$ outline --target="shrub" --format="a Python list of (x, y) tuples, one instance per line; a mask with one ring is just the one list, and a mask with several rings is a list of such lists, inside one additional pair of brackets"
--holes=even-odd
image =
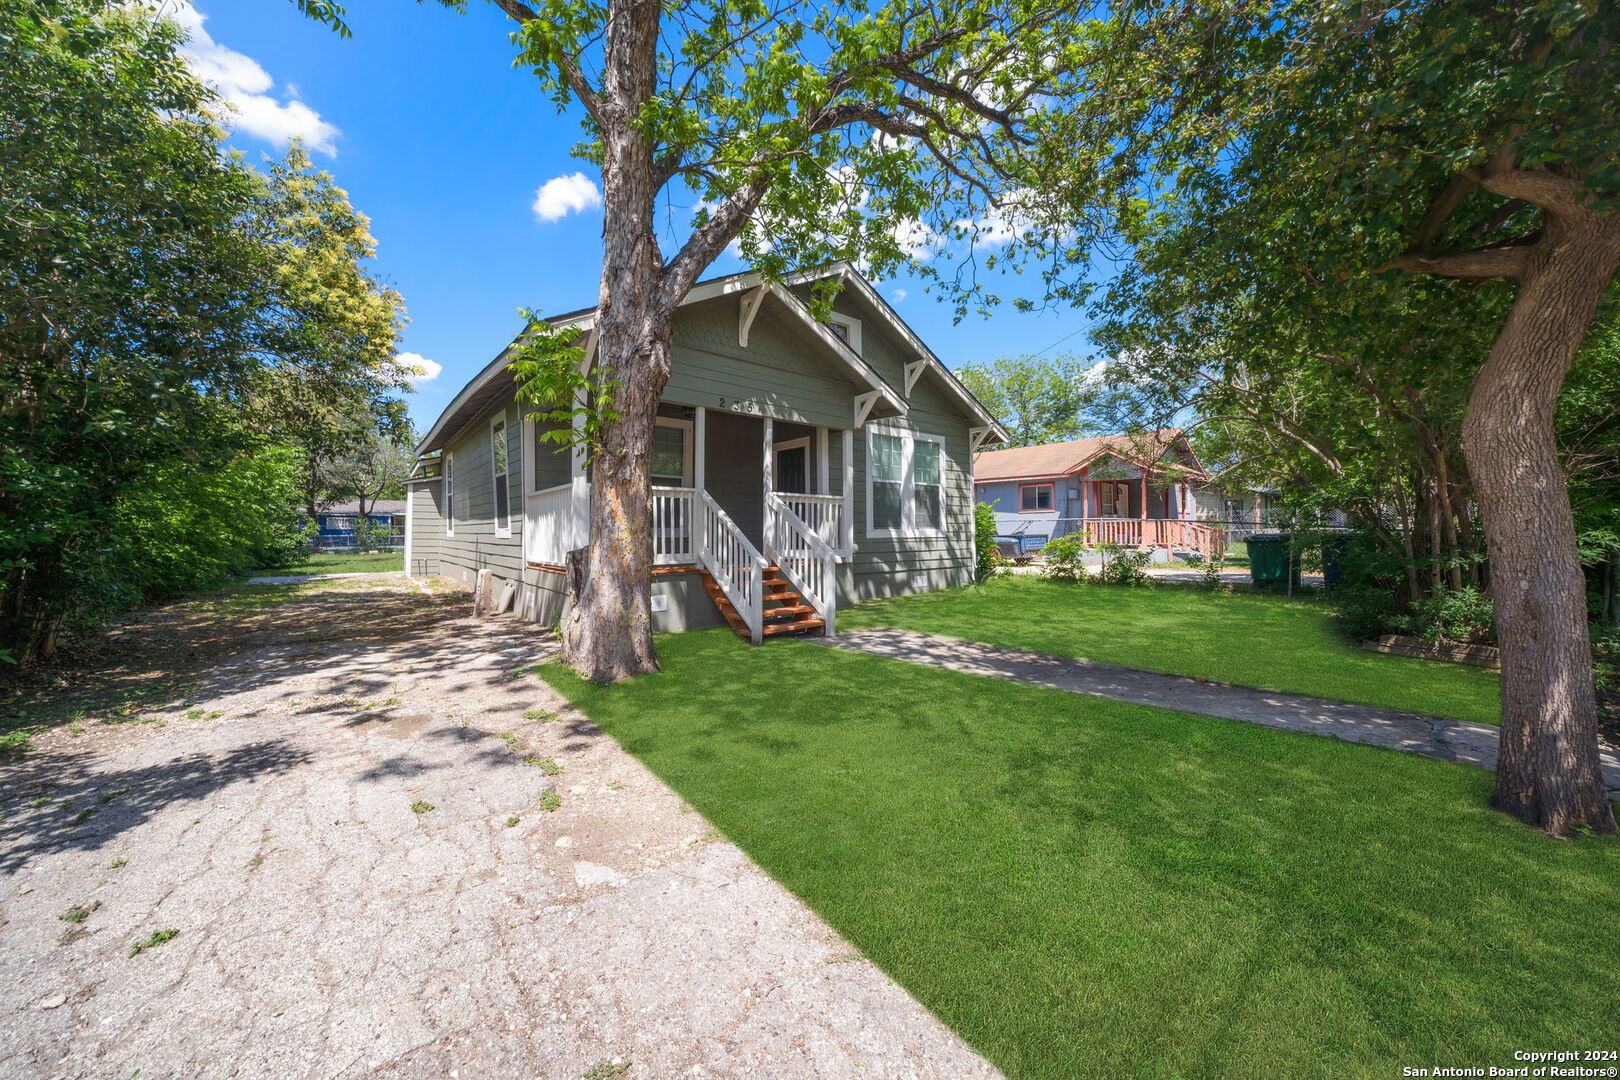
[(995, 574), (1003, 562), (996, 541), (997, 527), (994, 512), (989, 504), (979, 503), (974, 508), (976, 568), (976, 580), (980, 582), (986, 581)]
[(1151, 581), (1145, 570), (1152, 557), (1151, 550), (1124, 547), (1120, 545), (1106, 544), (1099, 548), (1103, 553), (1103, 563), (1097, 579), (1106, 584), (1134, 586), (1144, 585)]
[(1493, 602), (1471, 585), (1459, 589), (1439, 588), (1427, 597), (1410, 604), (1410, 613), (1397, 621), (1407, 632), (1427, 639), (1468, 644), (1494, 640), (1495, 634)]
[(1044, 563), (1043, 572), (1045, 577), (1052, 581), (1073, 584), (1081, 583), (1090, 579), (1090, 574), (1084, 565), (1083, 558), (1088, 549), (1084, 545), (1082, 535), (1072, 534), (1049, 541), (1043, 548)]

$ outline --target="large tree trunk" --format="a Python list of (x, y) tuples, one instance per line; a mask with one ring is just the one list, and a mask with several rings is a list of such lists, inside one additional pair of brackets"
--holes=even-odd
[(1585, 213), (1575, 217), (1546, 214), (1544, 232), (1529, 256), (1511, 312), (1472, 390), (1463, 432), (1463, 447), (1482, 513), (1502, 655), (1501, 742), (1494, 805), (1554, 835), (1568, 835), (1577, 824), (1608, 832), (1616, 826), (1599, 767), (1595, 700), (1587, 626), (1585, 589), (1563, 470), (1557, 452), (1554, 423), (1559, 394), (1566, 375), (1620, 259), (1620, 221)]
[(602, 378), (615, 381), (614, 408), (618, 418), (605, 425), (592, 462), (592, 508), (583, 577), (563, 629), (563, 659), (582, 676), (599, 683), (615, 682), (659, 669), (650, 631), (650, 574), (652, 567), (650, 453), (658, 400), (669, 378), (673, 304), (663, 288), (664, 265), (653, 230), (657, 181), (652, 150), (632, 122), (655, 88), (659, 4), (612, 3), (604, 47), (604, 87), (601, 122), (603, 159), (604, 255), (599, 291), (597, 365)]

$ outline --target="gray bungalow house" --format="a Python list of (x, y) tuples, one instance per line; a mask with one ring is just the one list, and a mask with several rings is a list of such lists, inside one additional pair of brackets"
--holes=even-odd
[[(728, 624), (753, 643), (779, 632), (833, 633), (837, 609), (861, 599), (968, 584), (974, 575), (972, 459), (981, 446), (1006, 441), (1006, 433), (858, 272), (843, 264), (774, 283), (744, 272), (695, 285), (675, 317), (672, 373), (659, 410), (652, 466), (654, 501), (652, 606), (655, 630), (672, 630)], [(549, 442), (516, 402), (508, 351), (497, 357), (458, 394), (417, 447), (420, 463), (408, 486), (406, 568), (413, 575), (436, 576), (474, 587), (487, 569), (498, 608), (546, 622), (559, 618), (564, 597), (566, 554), (586, 542), (591, 484), (588, 466), (568, 448)], [(835, 275), (845, 282), (829, 321), (817, 321), (807, 301), (812, 283)], [(593, 353), (595, 308), (553, 318), (553, 325), (577, 331), (588, 361)]]

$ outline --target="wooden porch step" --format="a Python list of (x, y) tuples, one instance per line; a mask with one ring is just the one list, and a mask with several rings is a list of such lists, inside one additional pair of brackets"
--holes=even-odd
[(766, 623), (762, 629), (763, 636), (778, 636), (787, 634), (807, 632), (813, 630), (824, 629), (826, 621), (817, 618), (787, 622), (773, 623)]
[[(770, 589), (763, 596), (761, 637), (771, 637), (825, 630), (825, 620), (815, 617), (815, 608), (804, 602), (804, 598), (787, 579), (774, 575), (763, 582)], [(706, 571), (701, 571), (702, 586), (727, 623), (739, 637), (747, 640), (750, 636), (747, 624), (713, 576)]]

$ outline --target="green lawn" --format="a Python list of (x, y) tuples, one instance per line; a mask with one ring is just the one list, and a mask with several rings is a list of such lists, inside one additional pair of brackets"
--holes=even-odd
[(1395, 708), (1491, 724), (1499, 720), (1499, 677), (1495, 670), (1370, 652), (1345, 639), (1335, 627), (1330, 608), (1318, 599), (1249, 593), (1211, 593), (1192, 587), (1166, 586), (1133, 588), (1055, 584), (1032, 576), (996, 579), (986, 585), (869, 602), (839, 614), (839, 629), (890, 626), (960, 637), (1019, 648), (1219, 681)]
[(1510, 1063), (1514, 1049), (1612, 1045), (1616, 1031), (1612, 975), (1620, 966), (1620, 839), (1553, 841), (1487, 809), (1489, 772), (1362, 746), (985, 679), (786, 640), (750, 649), (725, 629), (660, 637), (663, 673), (604, 690), (551, 665), (541, 673), (764, 867), (1015, 1080), (1023, 1078), (1399, 1077), (1402, 1065)]
[(291, 566), (257, 571), (252, 576), (270, 575), (283, 576), (314, 574), (400, 572), (404, 570), (402, 550), (393, 552), (312, 554)]

